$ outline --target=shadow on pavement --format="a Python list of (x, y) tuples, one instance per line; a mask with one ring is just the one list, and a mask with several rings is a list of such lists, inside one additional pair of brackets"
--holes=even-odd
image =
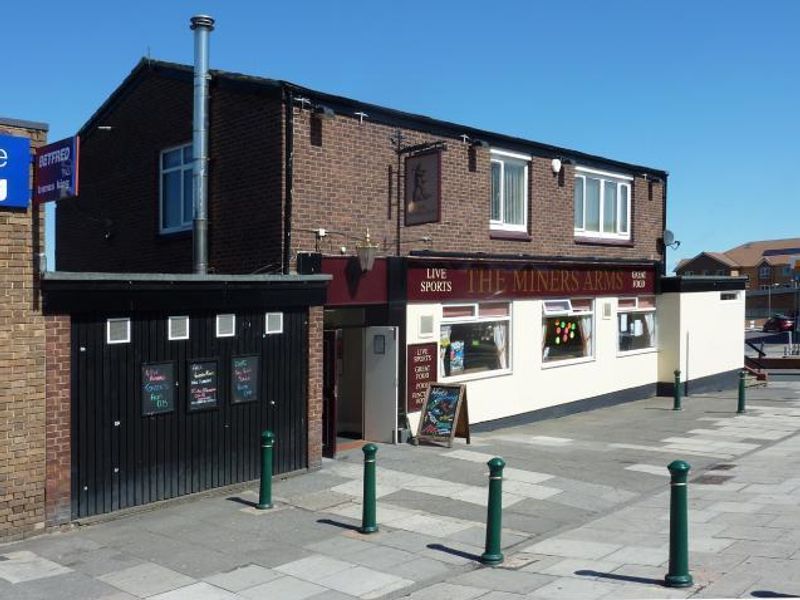
[(605, 573), (592, 570), (579, 570), (574, 572), (576, 575), (596, 577), (613, 580), (652, 585), (664, 585), (664, 581), (660, 579), (656, 579), (618, 574)]
[(227, 497), (226, 500), (237, 503), (242, 504), (249, 507), (255, 508), (258, 503), (253, 501), (248, 500), (237, 496), (233, 496), (231, 497)]
[(434, 550), (444, 552), (456, 556), (470, 560), (475, 561), (480, 561), (480, 556), (470, 553), (445, 546), (441, 544), (428, 544), (427, 548)]
[(786, 594), (765, 590), (757, 590), (751, 592), (751, 596), (758, 598), (796, 598), (799, 596), (790, 594)]
[(325, 518), (326, 519), (318, 519), (316, 522), (320, 524), (330, 525), (341, 528), (355, 531), (359, 531), (360, 528), (356, 525), (346, 523)]

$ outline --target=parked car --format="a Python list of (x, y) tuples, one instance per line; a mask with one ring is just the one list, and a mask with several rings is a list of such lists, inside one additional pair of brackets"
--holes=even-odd
[(777, 314), (768, 319), (764, 324), (763, 329), (764, 332), (777, 332), (790, 331), (794, 329), (794, 320), (790, 317), (785, 315)]

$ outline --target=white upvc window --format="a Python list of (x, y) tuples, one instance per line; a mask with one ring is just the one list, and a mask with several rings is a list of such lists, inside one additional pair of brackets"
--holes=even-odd
[(623, 298), (618, 299), (618, 353), (623, 354), (655, 349), (657, 344), (656, 333), (656, 306), (655, 297), (651, 296), (639, 296), (641, 297)]
[(191, 229), (193, 216), (192, 143), (179, 146), (165, 149), (160, 153), (159, 164), (160, 215), (159, 224), (160, 233), (169, 233)]
[(444, 305), (442, 322), (440, 327), (439, 356), (440, 377), (444, 380), (462, 376), (506, 373), (510, 371), (511, 359), (510, 353), (511, 313), (510, 304), (506, 302), (488, 302), (475, 304)]
[(571, 362), (581, 362), (592, 359), (594, 355), (594, 300), (586, 298), (574, 298), (570, 299), (546, 300), (543, 303), (542, 328), (542, 354), (543, 366), (547, 366), (551, 363), (556, 364), (563, 364)]
[(491, 149), (491, 186), (490, 209), (490, 227), (494, 229), (523, 232), (527, 232), (528, 196), (528, 184), (530, 156), (518, 153)]
[(579, 237), (600, 238), (616, 240), (630, 240), (631, 202), (631, 182), (633, 178), (629, 176), (580, 167), (576, 167), (574, 191), (574, 234)]

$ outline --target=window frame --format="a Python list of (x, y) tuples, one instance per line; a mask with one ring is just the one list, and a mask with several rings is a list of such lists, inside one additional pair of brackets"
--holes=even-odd
[[(167, 318), (168, 330), (168, 341), (175, 341), (186, 340), (190, 339), (190, 323), (191, 321), (189, 315), (172, 315)], [(186, 336), (178, 336), (174, 335), (173, 330), (173, 319), (186, 319)]]
[[(223, 338), (236, 337), (236, 313), (220, 313), (216, 315), (215, 324), (215, 338)], [(220, 333), (220, 317), (232, 317), (232, 332), (223, 334)]]
[[(184, 163), (184, 152), (186, 148), (191, 148), (193, 153), (193, 146), (192, 142), (186, 143), (162, 149), (159, 153), (158, 161), (159, 197), (159, 221), (158, 225), (160, 234), (165, 234), (174, 233), (191, 230), (194, 215), (190, 214), (186, 220), (187, 215), (183, 214), (184, 206), (184, 170), (193, 171), (194, 158), (188, 163)], [(178, 172), (182, 175), (180, 179), (181, 185), (180, 204), (182, 216), (181, 224), (173, 227), (164, 227), (165, 208), (164, 185), (164, 174)], [(164, 169), (164, 155), (175, 150), (181, 150), (181, 165)], [(192, 189), (192, 198), (194, 201), (194, 193)]]
[[(127, 344), (131, 342), (131, 319), (128, 317), (123, 317), (121, 318), (110, 318), (106, 319), (106, 345)], [(119, 323), (124, 322), (126, 325), (126, 335), (125, 339), (117, 340), (111, 340), (111, 327), (112, 323)]]
[[(540, 346), (541, 369), (546, 369), (592, 362), (596, 360), (597, 314), (597, 298), (576, 296), (565, 298), (553, 298), (542, 300), (542, 305), (540, 325), (544, 325), (545, 329)], [(558, 359), (546, 359), (544, 353), (546, 338), (546, 320), (552, 318), (562, 316), (585, 316), (590, 315), (592, 331), (590, 354), (581, 357)], [(573, 301), (590, 301), (591, 310), (576, 309), (573, 305)], [(562, 303), (568, 308), (559, 310), (555, 308), (556, 303)]]
[[(264, 335), (273, 335), (282, 334), (284, 331), (284, 323), (283, 312), (266, 312), (264, 320)], [(279, 328), (271, 330), (269, 328), (269, 321), (271, 315), (277, 315), (279, 318)]]
[[(640, 354), (658, 352), (658, 320), (656, 296), (645, 296), (623, 296), (618, 298), (617, 304), (616, 325), (615, 325), (617, 357), (621, 357)], [(620, 350), (620, 343), (619, 319), (621, 314), (644, 314), (651, 313), (654, 315), (653, 320), (653, 331), (650, 337), (651, 343), (648, 347), (629, 350)], [(643, 298), (651, 298), (653, 302), (652, 306), (640, 306), (640, 299)], [(631, 307), (620, 308), (620, 302), (634, 300), (635, 306)]]
[[(531, 155), (494, 148), (490, 150), (490, 196), (489, 200), (490, 208), (490, 229), (497, 231), (506, 231), (528, 233), (528, 227), (530, 169)], [(504, 173), (506, 163), (517, 164), (523, 166), (523, 208), (522, 212), (523, 224), (516, 224), (506, 223), (503, 218), (505, 204)], [(500, 182), (501, 189), (500, 194), (499, 220), (492, 219), (491, 210), (492, 197), (491, 192), (491, 165), (496, 163), (501, 165)]]
[[(620, 173), (616, 173), (576, 166), (573, 182), (573, 230), (576, 238), (617, 240), (618, 241), (630, 241), (632, 237), (632, 224), (631, 220), (633, 199), (633, 177)], [(598, 181), (599, 191), (598, 223), (599, 227), (598, 231), (586, 229), (587, 193), (587, 179), (593, 179)], [(616, 184), (616, 228), (614, 232), (603, 231), (606, 182)], [(575, 194), (577, 187), (575, 183), (578, 179), (582, 180), (582, 187), (583, 213), (580, 227), (575, 224), (576, 211)], [(626, 230), (622, 230), (622, 213), (621, 206), (623, 189), (627, 190), (627, 209), (625, 215)]]
[(771, 271), (772, 267), (767, 264), (761, 264), (758, 269), (758, 275), (759, 279), (769, 279), (771, 276)]
[[(469, 303), (461, 302), (442, 304), (442, 313), (446, 307), (468, 307), (473, 309), (473, 316), (455, 317), (448, 318), (443, 316), (440, 321), (437, 345), (439, 378), (443, 382), (454, 382), (467, 381), (507, 375), (513, 373), (513, 302), (488, 302)], [(500, 321), (507, 321), (506, 359), (508, 367), (491, 370), (472, 372), (446, 376), (443, 361), (443, 356), (441, 346), (441, 326), (461, 324), (483, 323), (491, 323)], [(508, 314), (504, 316), (480, 316), (480, 307), (481, 305), (502, 304), (508, 306)]]

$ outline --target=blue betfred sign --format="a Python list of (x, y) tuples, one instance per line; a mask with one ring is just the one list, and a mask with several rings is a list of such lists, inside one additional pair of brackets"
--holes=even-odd
[(31, 156), (30, 151), (30, 139), (23, 137), (4, 135), (0, 135), (0, 209), (5, 207), (22, 208), (27, 208), (30, 198), (30, 189), (29, 184)]
[(79, 138), (75, 136), (48, 145), (38, 149), (36, 154), (34, 199), (36, 204), (51, 201), (77, 196), (78, 192), (78, 183), (79, 163), (78, 159), (79, 147)]

